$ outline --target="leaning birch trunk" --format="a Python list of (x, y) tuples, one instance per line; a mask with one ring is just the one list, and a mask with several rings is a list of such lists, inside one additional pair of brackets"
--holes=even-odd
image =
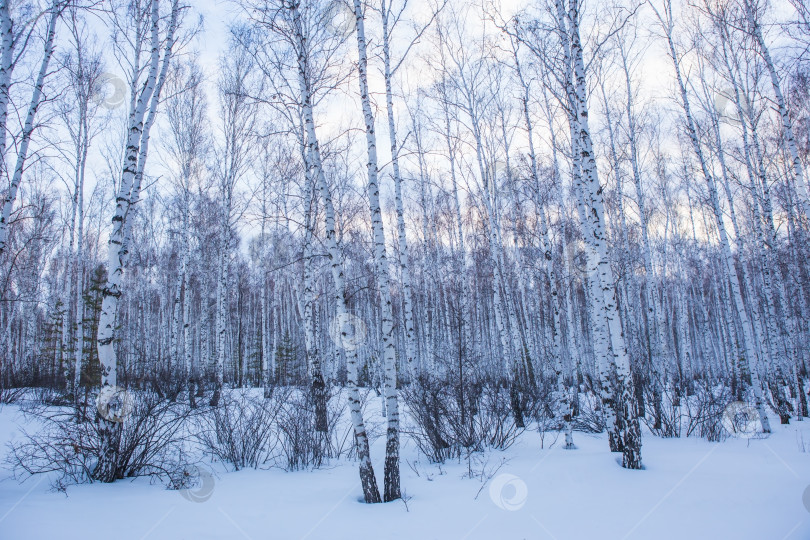
[[(307, 154), (312, 157), (308, 166), (312, 168), (311, 176), (317, 185), (324, 203), (326, 228), (325, 241), (328, 252), (329, 264), (335, 288), (334, 297), (336, 305), (338, 321), (345, 321), (348, 315), (345, 293), (345, 280), (336, 238), (335, 214), (331, 196), (322, 167), (320, 151), (315, 129), (310, 75), (308, 42), (304, 36), (303, 25), (298, 3), (290, 2), (287, 6), (291, 13), (294, 36), (294, 48), (297, 59), (297, 72), (307, 148)], [(348, 350), (344, 347), (343, 352), (346, 353), (348, 396), (349, 408), (353, 426), (358, 459), (360, 463), (359, 469), (364, 498), (367, 503), (377, 503), (381, 501), (370, 457), (369, 443), (363, 419), (358, 384), (358, 370), (356, 350)], [(345, 330), (341, 328), (341, 344), (348, 342)]]
[(415, 376), (414, 363), (416, 352), (412, 292), (410, 269), (409, 252), (406, 234), (402, 193), (402, 178), (399, 163), (399, 150), (394, 115), (392, 81), (393, 74), (391, 66), (389, 25), (389, 9), (383, 0), (381, 9), (382, 17), (384, 74), (386, 93), (386, 104), (389, 136), (395, 193), (395, 198), (399, 255), (398, 259), (402, 283), (403, 308), (404, 320), (405, 362), (408, 371), (408, 375), (411, 379)]
[[(553, 349), (556, 383), (560, 401), (559, 406), (564, 425), (565, 441), (564, 449), (575, 449), (572, 436), (571, 407), (567, 389), (565, 385), (561, 337), (561, 323), (557, 277), (555, 274), (552, 256), (552, 250), (544, 207), (541, 199), (540, 182), (534, 143), (533, 126), (529, 109), (529, 85), (524, 77), (519, 60), (517, 47), (513, 44), (513, 57), (521, 91), (521, 101), (523, 116), (526, 127), (529, 147), (530, 171), (537, 195), (539, 235), (540, 237), (544, 272), (549, 288), (551, 308), (553, 313)], [(555, 180), (557, 170), (555, 164)]]
[(768, 47), (765, 42), (761, 27), (755, 12), (756, 8), (751, 0), (745, 0), (744, 7), (750, 30), (757, 43), (769, 74), (776, 99), (779, 114), (781, 118), (784, 141), (790, 156), (791, 164), (791, 172), (795, 181), (799, 205), (803, 208), (806, 218), (810, 220), (810, 196), (806, 185), (803, 168), (791, 122), (789, 111), (782, 90), (781, 83)]
[[(159, 17), (158, 2), (153, 0), (151, 16), (151, 58), (149, 71), (144, 89), (138, 98), (135, 106), (130, 112), (123, 170), (108, 245), (107, 281), (102, 293), (102, 304), (98, 327), (98, 352), (102, 373), (102, 391), (107, 387), (115, 388), (117, 384), (117, 361), (114, 345), (114, 330), (118, 304), (121, 294), (121, 286), (125, 258), (124, 225), (129, 210), (131, 193), (137, 170), (139, 149), (145, 113), (155, 87), (159, 63)], [(92, 476), (103, 482), (112, 482), (118, 475), (118, 442), (121, 432), (121, 424), (99, 416), (101, 443), (99, 459)], [(134, 90), (137, 74), (135, 72), (132, 86)]]
[[(399, 460), (399, 423), (396, 358), (393, 311), (390, 289), (390, 276), (379, 195), (378, 167), (376, 145), (375, 120), (371, 109), (366, 68), (368, 64), (363, 7), (360, 0), (354, 0), (354, 7), (359, 61), (358, 66), (360, 93), (365, 124), (368, 159), (367, 165), (369, 206), (371, 215), (376, 275), (380, 297), (380, 312), (385, 381), (385, 404), (387, 428), (386, 455), (385, 459), (383, 501), (388, 502), (401, 498)], [(390, 88), (390, 73), (387, 79), (387, 93)], [(392, 112), (388, 122), (393, 125)], [(399, 234), (404, 238), (403, 230)]]
[[(132, 100), (128, 123), (128, 130), (122, 174), (108, 246), (107, 280), (102, 292), (102, 303), (98, 327), (98, 353), (102, 371), (102, 392), (107, 386), (115, 396), (117, 380), (117, 361), (114, 345), (114, 331), (124, 266), (128, 257), (128, 237), (132, 221), (127, 219), (131, 204), (138, 195), (137, 177), (142, 173), (146, 157), (143, 136), (149, 137), (143, 121), (148, 108), (155, 111), (159, 98), (159, 88), (162, 83), (158, 75), (160, 60), (159, 15), (159, 0), (153, 0), (151, 8), (151, 49), (149, 69), (146, 81), (137, 99)], [(98, 417), (101, 442), (99, 459), (93, 474), (94, 478), (103, 482), (111, 482), (118, 477), (118, 442), (121, 432), (121, 423), (110, 421), (107, 417), (118, 419), (123, 414), (121, 397), (111, 401), (109, 414)], [(177, 0), (172, 3), (172, 15), (170, 20), (162, 73), (164, 77), (171, 54), (179, 9)], [(132, 89), (136, 89), (137, 69), (133, 73)]]
[(618, 309), (613, 273), (608, 254), (604, 205), (588, 123), (585, 70), (578, 23), (579, 18), (578, 3), (574, 0), (570, 6), (568, 22), (570, 26), (570, 47), (574, 71), (574, 85), (576, 96), (582, 170), (583, 192), (589, 208), (588, 217), (591, 223), (591, 244), (598, 262), (598, 277), (604, 305), (603, 315), (607, 322), (613, 361), (616, 368), (616, 378), (618, 402), (618, 413), (623, 454), (621, 466), (631, 469), (641, 469), (641, 437), (631, 370)]
[(687, 131), (691, 144), (700, 164), (702, 174), (707, 183), (712, 207), (720, 240), (721, 251), (725, 266), (726, 276), (731, 288), (731, 293), (735, 311), (741, 323), (745, 356), (745, 360), (749, 368), (756, 407), (758, 411), (763, 432), (770, 433), (770, 425), (765, 410), (755, 353), (752, 330), (748, 315), (743, 303), (739, 278), (729, 244), (714, 178), (710, 172), (697, 136), (696, 126), (693, 118), (685, 84), (683, 80), (672, 34), (674, 24), (672, 16), (670, 0), (664, 0), (664, 17), (656, 9), (656, 14), (665, 32), (670, 56), (673, 63), (687, 126)]
[[(23, 174), (31, 137), (35, 128), (35, 117), (43, 98), (43, 89), (50, 61), (54, 51), (54, 44), (57, 21), (64, 6), (60, 6), (60, 2), (53, 2), (51, 6), (44, 48), (44, 52), (21, 133), (15, 168), (9, 187), (3, 200), (3, 205), (0, 215), (0, 256), (4, 252), (8, 238), (8, 229), (11, 212)], [(8, 107), (8, 87), (0, 88), (0, 109)], [(5, 115), (3, 115), (3, 129), (2, 133), (3, 145), (0, 161), (5, 162)], [(9, 68), (1, 75), (10, 77)], [(0, 81), (8, 86), (11, 81)], [(1, 166), (0, 172), (5, 172), (5, 166)], [(7, 10), (7, 2), (2, 2)]]

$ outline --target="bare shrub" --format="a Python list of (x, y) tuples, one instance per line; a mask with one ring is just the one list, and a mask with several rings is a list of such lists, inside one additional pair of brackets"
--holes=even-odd
[(655, 390), (651, 382), (643, 387), (645, 401), (649, 414), (641, 415), (641, 419), (647, 426), (653, 434), (666, 438), (680, 437), (681, 431), (682, 410), (680, 406), (683, 400), (680, 394), (680, 388), (676, 381), (666, 381), (659, 385), (659, 389)]
[(724, 439), (725, 433), (722, 423), (722, 416), (726, 407), (732, 400), (732, 393), (726, 385), (714, 383), (705, 379), (700, 379), (693, 382), (693, 394), (684, 400), (686, 421), (686, 437), (697, 435), (712, 442), (717, 442)]
[(183, 391), (187, 390), (187, 383), (184, 369), (180, 368), (169, 368), (162, 366), (155, 369), (150, 374), (143, 382), (145, 386), (156, 393), (161, 399), (165, 399), (174, 402)]
[(218, 406), (202, 409), (198, 417), (196, 437), (204, 450), (220, 460), (231, 465), (236, 470), (250, 467), (255, 469), (268, 462), (272, 457), (276, 442), (276, 419), (290, 394), (289, 390), (277, 390), (269, 399), (235, 390), (224, 392)]
[(540, 439), (540, 449), (546, 448), (546, 435), (552, 433), (554, 434), (551, 446), (556, 443), (560, 433), (564, 427), (561, 408), (561, 399), (568, 396), (562, 396), (556, 391), (552, 391), (550, 379), (544, 379), (537, 387), (534, 392), (533, 409), (533, 416)]
[(32, 389), (32, 393), (28, 396), (37, 404), (56, 406), (71, 405), (71, 401), (68, 396), (52, 387), (39, 386)]
[(441, 463), (447, 459), (459, 456), (463, 447), (477, 450), (471, 427), (467, 430), (467, 423), (473, 419), (473, 413), (466, 419), (457, 407), (458, 401), (448, 399), (450, 386), (446, 379), (419, 375), (413, 383), (401, 392), (410, 412), (410, 418), (416, 423), (412, 430), (406, 430), (414, 441), (420, 451), (432, 462)]
[[(20, 481), (31, 475), (55, 472), (59, 474), (51, 486), (63, 491), (68, 485), (92, 482), (94, 469), (101, 449), (101, 440), (98, 422), (84, 414), (85, 409), (95, 413), (95, 407), (77, 408), (72, 406), (51, 407), (35, 403), (22, 409), (28, 421), (42, 427), (32, 434), (24, 430), (21, 440), (10, 443), (7, 461)], [(169, 482), (173, 473), (186, 464), (187, 435), (183, 428), (189, 415), (187, 408), (159, 399), (153, 392), (132, 393), (132, 411), (122, 424), (121, 436), (115, 442), (115, 479), (150, 476)]]
[(580, 392), (578, 396), (578, 414), (572, 418), (572, 429), (587, 433), (600, 433), (606, 430), (606, 426), (600, 397), (596, 394), (592, 392)]
[(278, 419), (278, 440), (281, 453), (279, 465), (289, 471), (322, 466), (328, 459), (337, 457), (347, 451), (353, 441), (351, 425), (342, 424), (341, 419), (345, 410), (345, 406), (341, 391), (327, 396), (326, 426), (318, 426), (316, 420), (316, 403), (313, 395), (310, 391), (301, 389), (290, 392), (279, 412)]
[(517, 427), (514, 417), (512, 399), (509, 386), (493, 380), (483, 380), (470, 377), (471, 380), (460, 381), (451, 376), (436, 377), (422, 374), (411, 385), (402, 390), (402, 395), (410, 411), (414, 426), (405, 429), (422, 453), (431, 461), (440, 463), (449, 458), (455, 458), (488, 448), (505, 449), (512, 445), (524, 428)]
[(16, 402), (24, 396), (26, 392), (26, 388), (17, 388), (13, 387), (7, 388), (0, 386), (0, 404), (11, 404)]
[(503, 450), (510, 447), (525, 429), (524, 427), (518, 427), (513, 418), (513, 409), (508, 387), (497, 384), (485, 384), (483, 387), (478, 424), (481, 435), (488, 447)]

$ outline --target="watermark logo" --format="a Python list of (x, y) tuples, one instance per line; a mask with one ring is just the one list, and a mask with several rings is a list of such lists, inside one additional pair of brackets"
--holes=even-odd
[(94, 99), (100, 106), (110, 110), (116, 109), (124, 104), (127, 94), (127, 84), (119, 77), (111, 73), (102, 73), (98, 79), (98, 88)]
[(330, 322), (329, 329), (329, 334), (331, 338), (338, 346), (347, 351), (355, 351), (363, 345), (366, 339), (367, 333), (367, 328), (365, 323), (358, 317), (349, 313), (344, 313), (337, 316)]
[(803, 493), (802, 500), (805, 508), (810, 514), (810, 485), (808, 485), (804, 491)]
[(565, 253), (568, 270), (572, 275), (578, 275), (584, 278), (589, 276), (588, 259), (588, 246), (584, 246), (586, 249), (580, 249), (579, 243), (575, 241), (569, 241), (566, 245), (566, 253)]
[(327, 30), (338, 37), (344, 39), (351, 35), (355, 28), (356, 22), (354, 10), (346, 1), (338, 0), (330, 0), (324, 13), (324, 19)]
[(714, 108), (720, 122), (736, 127), (742, 126), (743, 120), (739, 114), (735, 99), (733, 90), (729, 89), (725, 89), (715, 92), (714, 101)]
[(506, 161), (502, 159), (497, 159), (493, 162), (487, 166), (490, 177), (497, 187), (498, 180), (507, 176), (509, 172), (507, 166)]
[(502, 473), (495, 477), (490, 485), (489, 491), (490, 497), (494, 504), (503, 510), (512, 511), (520, 510), (525, 504), (528, 496), (528, 488), (524, 481), (515, 475), (506, 473)]
[(99, 416), (110, 422), (119, 423), (123, 422), (132, 412), (134, 402), (130, 393), (124, 389), (117, 386), (108, 386), (102, 388), (96, 401), (97, 408)]
[(198, 503), (203, 503), (210, 499), (213, 493), (215, 485), (215, 480), (211, 472), (202, 467), (194, 466), (190, 473), (184, 473), (191, 477), (190, 481), (196, 487), (192, 488), (187, 488), (179, 490), (180, 495), (188, 501)]
[(751, 438), (761, 431), (761, 425), (757, 409), (751, 405), (738, 401), (729, 404), (725, 409), (722, 416), (722, 424), (726, 431), (733, 437), (746, 438)]

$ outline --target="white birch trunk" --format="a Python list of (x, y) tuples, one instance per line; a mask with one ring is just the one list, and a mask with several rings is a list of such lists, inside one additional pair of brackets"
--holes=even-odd
[(381, 8), (382, 14), (382, 39), (384, 67), (384, 72), (388, 126), (395, 194), (399, 259), (399, 263), (402, 285), (404, 324), (405, 360), (409, 377), (413, 377), (415, 373), (414, 366), (416, 351), (411, 279), (409, 266), (410, 262), (409, 252), (406, 234), (402, 193), (402, 178), (399, 163), (399, 150), (394, 115), (392, 81), (393, 74), (391, 65), (389, 25), (389, 17), (390, 9), (383, 0)]
[(682, 78), (679, 61), (675, 48), (673, 37), (673, 23), (670, 0), (664, 2), (665, 17), (656, 12), (665, 32), (668, 43), (669, 53), (673, 62), (676, 78), (687, 123), (687, 132), (694, 151), (700, 164), (701, 171), (708, 186), (712, 207), (720, 240), (720, 245), (723, 256), (727, 278), (731, 288), (731, 293), (736, 313), (740, 320), (742, 329), (745, 361), (749, 364), (756, 407), (759, 413), (761, 424), (764, 432), (770, 433), (770, 425), (765, 411), (757, 365), (751, 325), (743, 303), (739, 281), (722, 216), (714, 177), (710, 173), (700, 145), (687, 94), (686, 87)]
[(183, 337), (184, 365), (186, 384), (188, 392), (189, 404), (192, 409), (196, 407), (196, 401), (194, 392), (195, 374), (194, 358), (192, 352), (192, 333), (190, 316), (192, 299), (192, 294), (190, 288), (190, 272), (188, 267), (190, 247), (189, 222), (190, 206), (188, 199), (188, 194), (186, 194), (183, 223), (183, 237), (184, 241), (182, 266), (183, 284)]
[[(151, 51), (148, 75), (141, 92), (130, 110), (124, 161), (108, 245), (107, 281), (104, 288), (98, 330), (98, 352), (102, 370), (102, 388), (117, 386), (117, 361), (114, 345), (114, 332), (124, 267), (128, 258), (128, 236), (132, 221), (127, 219), (131, 203), (138, 198), (139, 178), (142, 174), (146, 158), (145, 136), (148, 142), (148, 123), (144, 126), (144, 118), (149, 107), (154, 115), (159, 97), (159, 87), (162, 82), (157, 76), (160, 63), (159, 0), (152, 0), (151, 11)], [(117, 438), (120, 434), (121, 425), (100, 418), (102, 440), (99, 461), (93, 474), (99, 481), (112, 482), (117, 474)], [(172, 14), (168, 30), (163, 72), (164, 78), (171, 55), (179, 10), (176, 0), (172, 3)], [(132, 90), (137, 84), (137, 65), (133, 75)], [(136, 50), (140, 48), (140, 44), (136, 44)]]
[(6, 163), (6, 143), (7, 139), (6, 132), (7, 126), (8, 108), (10, 101), (11, 78), (14, 65), (13, 62), (14, 44), (15, 46), (13, 23), (10, 12), (10, 2), (5, 1), (0, 3), (0, 179), (5, 180), (7, 176)]
[(810, 198), (805, 180), (803, 167), (801, 162), (789, 112), (782, 90), (780, 79), (766, 43), (755, 11), (756, 7), (751, 0), (744, 0), (744, 6), (751, 32), (757, 43), (770, 77), (782, 125), (783, 136), (791, 161), (791, 172), (795, 181), (798, 200), (799, 205), (803, 208), (806, 218), (810, 220)]
[(83, 225), (84, 219), (83, 199), (84, 183), (84, 163), (82, 167), (77, 188), (77, 206), (76, 225), (77, 229), (76, 248), (76, 266), (74, 275), (75, 281), (74, 287), (75, 301), (75, 346), (73, 364), (73, 380), (70, 384), (74, 397), (74, 401), (78, 404), (78, 397), (83, 359), (84, 335), (84, 327), (83, 323), (84, 315), (83, 282), (84, 270), (84, 229)]
[(570, 47), (573, 63), (578, 121), (578, 136), (581, 144), (583, 192), (588, 205), (588, 219), (591, 225), (591, 245), (597, 262), (597, 273), (604, 305), (604, 317), (607, 321), (613, 363), (616, 369), (619, 420), (623, 455), (622, 464), (625, 468), (641, 469), (641, 436), (636, 407), (631, 370), (618, 309), (613, 273), (610, 263), (606, 238), (604, 203), (588, 123), (585, 70), (578, 26), (579, 14), (577, 0), (572, 0), (569, 6)]
[(647, 319), (653, 339), (653, 353), (651, 361), (659, 380), (659, 384), (663, 383), (661, 369), (667, 358), (667, 345), (663, 330), (667, 327), (663, 317), (663, 310), (658, 301), (658, 296), (655, 283), (655, 273), (652, 261), (652, 251), (649, 237), (648, 216), (645, 198), (643, 193), (639, 160), (636, 119), (634, 108), (633, 90), (630, 77), (631, 73), (628, 63), (626, 51), (622, 47), (621, 51), (622, 63), (625, 75), (625, 84), (627, 96), (626, 105), (626, 112), (628, 119), (628, 136), (630, 147), (630, 158), (639, 214), (645, 272), (645, 287)]
[[(371, 214), (376, 274), (380, 297), (380, 312), (385, 381), (385, 407), (387, 422), (387, 433), (383, 501), (388, 502), (401, 498), (399, 462), (399, 423), (396, 357), (393, 312), (390, 290), (390, 273), (386, 249), (379, 194), (378, 167), (376, 145), (375, 122), (370, 103), (367, 72), (368, 63), (365, 32), (365, 20), (361, 0), (354, 0), (354, 8), (359, 61), (358, 66), (360, 93), (365, 126), (368, 160), (367, 164), (369, 205)], [(390, 98), (390, 73), (386, 73), (386, 96)], [(393, 127), (393, 114), (389, 108), (389, 124)], [(400, 231), (400, 237), (404, 240), (404, 222)], [(394, 139), (392, 146), (395, 156), (396, 144)]]
[[(336, 239), (335, 214), (331, 196), (322, 167), (320, 149), (315, 129), (309, 61), (310, 52), (304, 34), (300, 11), (297, 3), (289, 3), (292, 18), (299, 87), (299, 96), (306, 135), (307, 153), (311, 158), (310, 166), (312, 178), (316, 181), (324, 204), (326, 227), (325, 241), (328, 252), (330, 268), (335, 288), (334, 296), (339, 320), (345, 320), (348, 314), (345, 296), (345, 282), (340, 253)], [(358, 385), (358, 368), (356, 351), (345, 351), (346, 355), (347, 371), (347, 384), (349, 388), (349, 406), (354, 432), (358, 458), (360, 462), (360, 475), (366, 503), (376, 503), (381, 501), (370, 457), (369, 443), (363, 419)]]
[[(3, 199), (3, 205), (0, 211), (0, 254), (4, 252), (8, 238), (8, 230), (11, 211), (14, 204), (28, 155), (30, 140), (35, 128), (34, 120), (43, 98), (43, 89), (48, 72), (50, 61), (54, 51), (54, 43), (56, 31), (56, 23), (64, 7), (61, 3), (54, 1), (50, 7), (43, 55), (23, 126), (18, 149), (16, 163), (9, 187)], [(3, 66), (5, 72), (0, 74), (5, 80), (0, 79), (0, 85), (5, 84), (5, 88), (0, 86), (0, 118), (2, 118), (2, 148), (0, 148), (0, 161), (5, 162), (5, 154), (6, 116), (4, 108), (7, 112), (10, 80), (10, 67)], [(0, 13), (3, 25), (11, 24), (6, 22), (7, 8), (7, 2), (2, 2), (6, 9), (6, 13)], [(4, 65), (7, 52), (4, 44), (4, 49), (0, 56), (0, 60)], [(0, 173), (4, 173), (6, 166), (2, 166)], [(2, 38), (5, 43), (6, 38), (5, 33)], [(0, 31), (5, 32), (5, 26)]]

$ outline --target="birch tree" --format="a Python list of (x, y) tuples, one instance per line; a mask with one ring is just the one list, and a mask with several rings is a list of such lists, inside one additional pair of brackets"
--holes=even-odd
[[(345, 276), (337, 240), (335, 207), (324, 169), (315, 120), (315, 105), (323, 94), (334, 88), (334, 59), (344, 40), (345, 35), (335, 35), (324, 23), (324, 17), (330, 13), (318, 4), (302, 4), (284, 1), (260, 2), (259, 16), (252, 19), (259, 28), (269, 33), (268, 40), (273, 48), (266, 53), (282, 83), (278, 87), (284, 94), (277, 94), (279, 101), (284, 95), (293, 103), (297, 113), (292, 119), (299, 119), (303, 126), (307, 174), (314, 182), (324, 208), (325, 244), (334, 289), (333, 293), (339, 330), (338, 345), (350, 343), (343, 321), (349, 320), (346, 298)], [(357, 351), (355, 347), (341, 347), (340, 352), (346, 360), (347, 372), (348, 400), (358, 458), (361, 483), (366, 503), (382, 502), (370, 457), (370, 449), (361, 407)]]
[(664, 31), (674, 69), (686, 122), (687, 133), (694, 153), (697, 157), (700, 169), (708, 188), (723, 257), (727, 279), (730, 284), (732, 298), (736, 312), (742, 327), (744, 354), (744, 360), (750, 368), (752, 389), (763, 432), (770, 433), (770, 427), (764, 405), (756, 360), (751, 324), (743, 302), (739, 278), (729, 244), (726, 229), (723, 220), (714, 176), (710, 172), (699, 141), (695, 121), (692, 114), (686, 87), (680, 69), (680, 59), (675, 48), (674, 33), (674, 22), (670, 0), (665, 0), (662, 10), (654, 9)]
[[(127, 124), (126, 148), (108, 243), (107, 280), (103, 290), (102, 305), (98, 328), (98, 354), (102, 369), (102, 392), (105, 387), (116, 388), (118, 367), (114, 343), (114, 333), (123, 273), (128, 254), (128, 240), (127, 219), (132, 203), (137, 201), (148, 149), (149, 129), (154, 122), (161, 91), (173, 52), (181, 8), (177, 0), (172, 1), (169, 21), (165, 30), (164, 47), (161, 53), (160, 0), (151, 0), (148, 4), (136, 10), (133, 70), (131, 74), (130, 85), (131, 96)], [(99, 416), (101, 443), (99, 459), (92, 476), (103, 482), (113, 482), (121, 473), (118, 468), (118, 442), (121, 431), (121, 424)], [(140, 60), (141, 48), (146, 46), (144, 28), (148, 28), (148, 71), (144, 80), (141, 76)], [(112, 409), (110, 416), (114, 418), (122, 412), (123, 404), (120, 398), (109, 402)]]
[[(44, 88), (51, 60), (54, 53), (57, 22), (68, 3), (61, 1), (53, 1), (44, 15), (47, 25), (44, 30), (43, 53), (19, 139), (15, 166), (3, 199), (3, 204), (0, 216), (0, 255), (5, 249), (8, 238), (8, 227), (12, 208), (15, 202), (27, 159), (32, 135), (36, 127), (35, 118), (44, 98)], [(22, 36), (14, 36), (13, 22), (10, 15), (8, 2), (4, 2), (0, 12), (0, 31), (3, 49), (0, 53), (0, 140), (0, 173), (6, 179), (6, 146), (7, 114), (15, 45)]]
[[(399, 463), (399, 421), (396, 355), (394, 335), (395, 330), (390, 285), (390, 275), (380, 203), (375, 121), (370, 102), (368, 80), (368, 58), (366, 40), (364, 7), (360, 0), (354, 0), (354, 7), (358, 55), (358, 76), (363, 114), (365, 125), (368, 161), (367, 165), (369, 206), (371, 214), (376, 274), (381, 306), (381, 325), (385, 378), (385, 407), (387, 422), (387, 435), (383, 500), (389, 502), (401, 498)], [(387, 101), (390, 91), (390, 74), (386, 70), (387, 80), (386, 85)], [(392, 150), (396, 153), (395, 132), (393, 136)], [(393, 123), (392, 113), (389, 112), (389, 130)], [(399, 231), (401, 244), (404, 236), (403, 226)], [(401, 193), (400, 200), (398, 214), (401, 210)], [(405, 245), (405, 254), (407, 257), (407, 245)], [(406, 340), (409, 333), (406, 329)]]
[(182, 307), (183, 369), (185, 374), (189, 403), (192, 408), (196, 407), (195, 394), (196, 374), (200, 367), (194, 365), (194, 357), (192, 347), (191, 309), (193, 293), (190, 288), (191, 276), (193, 269), (189, 268), (192, 245), (190, 233), (193, 189), (203, 171), (204, 155), (208, 142), (204, 128), (206, 120), (207, 107), (206, 98), (202, 87), (203, 77), (199, 66), (192, 62), (187, 64), (180, 63), (176, 64), (172, 74), (172, 86), (169, 91), (166, 108), (166, 116), (169, 124), (170, 140), (169, 148), (177, 168), (176, 179), (176, 187), (181, 219), (180, 231), (181, 245), (181, 260), (179, 278), (183, 294)]
[(248, 158), (256, 147), (255, 133), (257, 118), (257, 105), (251, 98), (251, 79), (254, 68), (252, 58), (241, 49), (234, 46), (229, 56), (222, 61), (221, 78), (219, 85), (223, 143), (217, 152), (220, 165), (218, 169), (220, 195), (222, 203), (219, 219), (219, 243), (220, 249), (217, 270), (216, 317), (217, 351), (215, 370), (215, 388), (210, 402), (211, 406), (217, 406), (223, 390), (225, 366), (229, 348), (226, 339), (228, 311), (228, 299), (232, 288), (228, 278), (228, 271), (232, 240), (232, 225), (236, 185), (246, 173), (249, 165)]
[[(63, 317), (62, 359), (66, 388), (78, 403), (78, 391), (83, 361), (84, 327), (84, 278), (86, 259), (84, 251), (85, 221), (84, 191), (88, 157), (92, 143), (103, 127), (98, 121), (100, 102), (98, 95), (100, 88), (102, 63), (97, 50), (91, 46), (91, 37), (88, 33), (87, 26), (77, 6), (69, 6), (69, 10), (72, 50), (63, 61), (69, 80), (70, 88), (61, 116), (73, 147), (70, 157), (74, 182), (70, 228), (71, 264), (65, 268), (66, 284), (64, 293), (65, 313)], [(73, 321), (75, 332), (72, 345), (74, 349), (73, 359), (68, 359), (71, 315), (69, 311), (71, 292), (73, 297)]]

